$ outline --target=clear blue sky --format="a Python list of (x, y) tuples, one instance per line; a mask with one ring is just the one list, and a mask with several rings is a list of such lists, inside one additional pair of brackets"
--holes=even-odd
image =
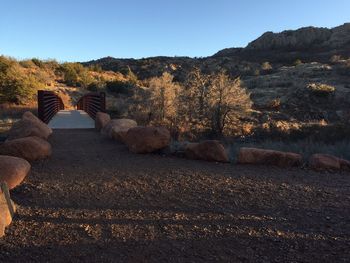
[(54, 58), (60, 61), (84, 61), (100, 58), (105, 56), (138, 58), (161, 55), (174, 56), (206, 56), (211, 55), (224, 48), (245, 46), (266, 31), (278, 32), (287, 29), (294, 29), (308, 25), (327, 27), (333, 27), (350, 21), (350, 0), (170, 0), (45, 0), (0, 0), (0, 54), (6, 55), (21, 59), (35, 57), (44, 59)]

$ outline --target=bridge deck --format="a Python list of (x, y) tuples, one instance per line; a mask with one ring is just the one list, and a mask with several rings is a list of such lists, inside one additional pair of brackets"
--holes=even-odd
[(79, 110), (61, 110), (55, 115), (49, 123), (48, 125), (53, 129), (87, 129), (94, 128), (94, 121), (86, 112)]

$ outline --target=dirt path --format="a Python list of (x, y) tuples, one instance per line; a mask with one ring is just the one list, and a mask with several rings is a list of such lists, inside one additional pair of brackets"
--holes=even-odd
[(207, 261), (280, 262), (284, 261), (301, 262), (347, 262), (350, 256), (350, 174), (323, 174), (298, 169), (284, 170), (272, 168), (209, 163), (154, 155), (131, 155), (125, 146), (102, 138), (93, 130), (56, 130), (50, 141), (54, 149), (53, 158), (33, 164), (32, 173), (21, 186), (13, 191), (12, 196), (19, 208), (13, 223), (8, 229), (6, 237), (0, 240), (0, 262), (101, 262), (200, 262)]

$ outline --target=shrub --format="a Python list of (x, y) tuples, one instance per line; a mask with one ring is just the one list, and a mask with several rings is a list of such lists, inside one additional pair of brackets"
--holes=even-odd
[(294, 66), (297, 66), (303, 64), (303, 63), (300, 59), (296, 59), (294, 63), (293, 62)]
[(326, 96), (334, 93), (336, 89), (335, 88), (335, 87), (325, 84), (316, 83), (312, 83), (307, 85), (307, 89), (314, 94), (319, 95), (321, 95)]
[(103, 89), (104, 87), (105, 89), (106, 83), (97, 81), (93, 81), (95, 82), (90, 83), (87, 87), (88, 90), (94, 92), (96, 92)]
[(119, 81), (115, 80), (117, 81), (110, 81), (106, 82), (106, 88), (109, 92), (117, 94), (131, 95), (135, 86), (134, 84), (130, 82), (125, 82)]
[(37, 66), (40, 68), (43, 68), (44, 67), (44, 63), (40, 60), (36, 58), (33, 58), (31, 61)]
[(266, 73), (271, 72), (273, 68), (272, 69), (272, 65), (268, 62), (264, 62), (261, 67), (262, 71), (264, 71)]

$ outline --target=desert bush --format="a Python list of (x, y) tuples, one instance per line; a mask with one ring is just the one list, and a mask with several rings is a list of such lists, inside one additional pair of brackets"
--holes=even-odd
[(297, 66), (303, 64), (303, 63), (300, 59), (296, 59), (293, 64), (295, 66)]
[(233, 80), (223, 71), (216, 74), (208, 75), (203, 75), (199, 69), (194, 69), (189, 75), (185, 84), (179, 93), (178, 112), (178, 118), (181, 123), (181, 129), (189, 131), (193, 133), (210, 133), (216, 135), (231, 135), (238, 130), (237, 127), (243, 125), (243, 120), (249, 116), (252, 105), (250, 95), (243, 86), (239, 78)]
[(35, 64), (37, 67), (42, 68), (44, 67), (44, 63), (40, 60), (36, 58), (34, 58), (30, 61), (34, 62), (32, 63)]
[(82, 64), (78, 63), (64, 63), (57, 69), (58, 73), (63, 73), (63, 80), (67, 85), (71, 86), (87, 88), (89, 84), (93, 82), (94, 78), (89, 74), (89, 69), (84, 67)]
[(43, 87), (43, 83), (42, 83), (32, 74), (25, 74), (21, 69), (20, 65), (15, 61), (4, 57), (0, 57), (0, 103), (9, 102), (11, 103), (22, 104), (32, 100), (37, 90), (38, 89)]
[(25, 68), (31, 68), (35, 66), (35, 64), (31, 61), (33, 60), (23, 60), (19, 62), (20, 65)]
[(326, 96), (334, 93), (336, 89), (333, 86), (325, 84), (317, 83), (312, 83), (307, 85), (307, 89), (312, 93), (317, 95)]
[(338, 63), (341, 59), (341, 56), (339, 55), (333, 55), (330, 60), (331, 63), (334, 64)]
[(107, 91), (108, 91), (115, 94), (128, 95), (128, 96), (132, 95), (135, 85), (134, 84), (130, 82), (125, 82), (116, 80), (114, 81), (110, 81), (106, 82), (106, 87)]
[(273, 69), (272, 65), (268, 62), (264, 62), (263, 64), (262, 62), (261, 68), (262, 72), (264, 72), (266, 74), (271, 73)]

